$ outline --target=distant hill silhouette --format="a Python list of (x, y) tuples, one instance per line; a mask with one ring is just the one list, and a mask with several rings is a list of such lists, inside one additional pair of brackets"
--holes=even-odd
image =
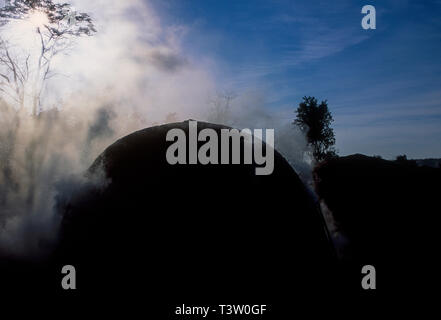
[(441, 166), (441, 159), (433, 158), (429, 158), (425, 159), (415, 159), (416, 163), (420, 166), (424, 166), (436, 168), (440, 168)]

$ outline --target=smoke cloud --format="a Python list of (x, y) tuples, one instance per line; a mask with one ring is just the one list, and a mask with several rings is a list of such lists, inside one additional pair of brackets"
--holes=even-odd
[[(238, 92), (233, 95), (215, 93), (223, 90), (223, 85), (214, 79), (211, 59), (194, 61), (182, 51), (182, 41), (186, 41), (184, 26), (164, 26), (149, 4), (140, 0), (71, 0), (77, 11), (89, 13), (93, 19), (97, 30), (96, 36), (78, 38), (69, 51), (54, 58), (53, 67), (56, 73), (47, 83), (43, 91), (40, 115), (31, 117), (29, 110), (19, 110), (5, 97), (0, 96), (0, 256), (7, 254), (31, 256), (40, 255), (50, 248), (50, 244), (54, 239), (61, 218), (57, 212), (57, 201), (68, 199), (74, 188), (85, 183), (82, 174), (105, 148), (116, 140), (136, 130), (157, 124), (192, 119), (211, 121), (239, 128), (275, 128), (276, 147), (305, 179), (309, 178), (310, 167), (303, 157), (306, 144), (304, 137), (281, 114), (265, 109), (265, 98), (261, 94)], [(106, 181), (101, 176), (96, 178), (95, 184), (104, 185)]]

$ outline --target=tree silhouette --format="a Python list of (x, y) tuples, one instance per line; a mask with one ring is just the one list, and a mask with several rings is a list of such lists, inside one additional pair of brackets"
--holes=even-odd
[(319, 105), (316, 98), (308, 96), (307, 98), (305, 95), (297, 110), (297, 116), (294, 124), (299, 126), (302, 131), (306, 133), (307, 140), (309, 145), (312, 146), (313, 157), (316, 161), (320, 161), (329, 156), (336, 156), (336, 151), (334, 147), (335, 143), (335, 138), (333, 130), (330, 125), (333, 120), (332, 116), (328, 108), (327, 101), (322, 101)]
[(397, 163), (404, 164), (404, 165), (416, 167), (417, 165), (417, 164), (416, 160), (410, 160), (406, 157), (408, 156), (404, 154), (402, 155), (400, 155), (396, 156), (396, 160), (395, 160)]
[[(52, 59), (58, 54), (67, 50), (72, 46), (74, 38), (84, 35), (91, 36), (96, 32), (92, 19), (88, 14), (74, 11), (71, 5), (67, 3), (55, 3), (51, 0), (11, 0), (6, 2), (6, 6), (0, 10), (0, 91), (18, 104), (20, 109), (24, 108), (26, 94), (29, 93), (32, 103), (32, 114), (35, 115), (39, 112), (40, 98), (46, 82), (53, 74), (51, 68)], [(25, 30), (34, 36), (39, 47), (33, 48), (24, 43), (18, 52), (17, 45), (7, 37), (3, 36), (6, 27), (14, 22), (22, 22), (31, 27)]]

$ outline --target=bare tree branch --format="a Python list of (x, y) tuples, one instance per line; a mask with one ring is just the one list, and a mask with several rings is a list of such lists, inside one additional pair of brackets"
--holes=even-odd
[[(13, 100), (18, 101), (22, 108), (27, 86), (32, 85), (33, 115), (37, 115), (40, 104), (41, 96), (48, 80), (57, 73), (51, 73), (51, 61), (57, 55), (70, 49), (75, 37), (90, 36), (97, 32), (91, 18), (88, 14), (74, 11), (71, 5), (67, 3), (55, 3), (51, 0), (13, 0), (10, 5), (0, 9), (0, 76), (7, 81), (0, 83), (2, 93), (10, 96), (13, 91), (16, 96)], [(40, 45), (39, 53), (35, 55), (28, 51), (24, 58), (20, 56), (13, 57), (9, 49), (10, 43), (1, 38), (2, 27), (13, 21), (24, 20), (36, 13), (43, 13), (47, 18), (47, 22), (35, 29)]]

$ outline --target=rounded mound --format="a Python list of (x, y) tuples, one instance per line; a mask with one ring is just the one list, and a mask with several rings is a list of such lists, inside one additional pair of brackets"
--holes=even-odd
[[(243, 293), (274, 296), (274, 288), (298, 289), (322, 287), (329, 278), (328, 271), (334, 257), (321, 216), (302, 182), (287, 161), (276, 151), (274, 157), (274, 171), (271, 175), (259, 176), (255, 174), (256, 164), (244, 165), (170, 165), (166, 159), (166, 151), (172, 142), (166, 142), (167, 131), (180, 128), (188, 135), (188, 121), (149, 128), (131, 134), (119, 140), (105, 150), (90, 168), (88, 175), (90, 181), (101, 175), (107, 182), (101, 186), (90, 184), (80, 189), (63, 208), (64, 212), (59, 251), (60, 263), (76, 264), (82, 271), (84, 287), (104, 289), (110, 276), (112, 287), (137, 287), (145, 285), (159, 293), (216, 295), (228, 292), (230, 296)], [(218, 133), (227, 127), (198, 121), (198, 131), (209, 127)]]

